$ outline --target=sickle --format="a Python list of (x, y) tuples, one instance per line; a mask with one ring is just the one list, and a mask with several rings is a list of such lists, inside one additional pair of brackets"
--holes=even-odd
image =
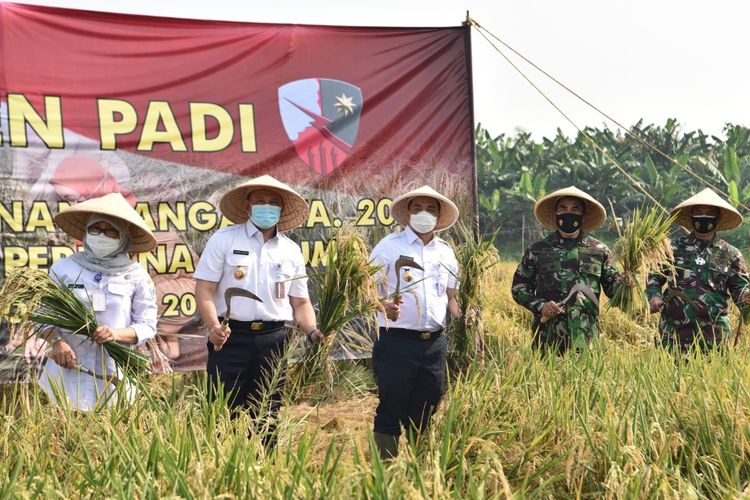
[(402, 256), (397, 259), (395, 263), (396, 285), (394, 295), (394, 302), (398, 303), (400, 294), (400, 283), (401, 269), (404, 267), (419, 269), (419, 270), (424, 271), (423, 267), (416, 262), (413, 258), (409, 257), (404, 257)]
[[(242, 288), (236, 287), (227, 288), (224, 296), (226, 305), (226, 312), (224, 320), (222, 322), (222, 327), (227, 326), (230, 318), (231, 306), (231, 299), (235, 297), (244, 297), (255, 300), (262, 303), (263, 301), (258, 296), (251, 292)], [(224, 344), (214, 344), (214, 351), (217, 352), (221, 350)]]
[[(558, 303), (559, 306), (567, 305), (575, 296), (579, 292), (583, 294), (598, 308), (599, 306), (599, 302), (598, 298), (592, 289), (586, 285), (580, 283), (576, 283), (571, 289), (567, 296), (563, 300)], [(542, 316), (540, 322), (544, 323), (548, 322), (551, 318), (546, 316)]]

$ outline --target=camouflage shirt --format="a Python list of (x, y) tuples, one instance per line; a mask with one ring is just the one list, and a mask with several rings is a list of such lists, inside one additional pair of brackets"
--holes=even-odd
[[(735, 303), (739, 302), (741, 293), (748, 287), (748, 275), (743, 258), (739, 250), (718, 237), (705, 241), (700, 240), (691, 234), (672, 241), (676, 276), (667, 277), (657, 274), (650, 274), (647, 285), (647, 294), (650, 299), (655, 296), (661, 296), (665, 302), (660, 321), (660, 331), (663, 337), (676, 336), (681, 344), (689, 345), (698, 329), (711, 336), (706, 339), (710, 344), (721, 340), (722, 335), (730, 331), (728, 312), (728, 301), (730, 294)], [(674, 295), (674, 292), (680, 292), (692, 300), (693, 305), (682, 297)]]
[(610, 298), (621, 276), (611, 263), (611, 252), (607, 246), (585, 233), (574, 243), (561, 237), (557, 231), (546, 238), (529, 246), (514, 276), (512, 290), (514, 300), (534, 313), (535, 319), (532, 329), (535, 333), (535, 341), (548, 345), (556, 343), (561, 351), (569, 347), (582, 348), (598, 333), (598, 307), (581, 292), (564, 307), (566, 311), (544, 324), (540, 323), (542, 305), (549, 300), (559, 302), (566, 297), (573, 285), (580, 283), (589, 286), (598, 297), (602, 289)]

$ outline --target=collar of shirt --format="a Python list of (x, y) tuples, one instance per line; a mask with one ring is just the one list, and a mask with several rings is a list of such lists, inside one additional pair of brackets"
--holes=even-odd
[(404, 231), (403, 230), (404, 237), (409, 244), (409, 245), (413, 245), (417, 243), (421, 246), (427, 247), (436, 243), (437, 238), (434, 234), (432, 239), (429, 243), (425, 244), (421, 239), (419, 235), (408, 225)]
[[(548, 238), (548, 242), (553, 245), (558, 246), (562, 245), (563, 239), (559, 232), (560, 231), (555, 230)], [(576, 238), (578, 242), (578, 246), (588, 246), (590, 242), (590, 237), (585, 233), (582, 230), (578, 237)]]
[[(259, 242), (261, 246), (266, 243), (263, 233), (249, 220), (245, 223), (245, 228), (246, 234), (249, 239), (254, 239)], [(273, 240), (278, 236), (278, 231), (272, 238), (268, 240), (269, 242)]]
[(687, 236), (692, 239), (692, 244), (696, 245), (702, 248), (706, 248), (709, 246), (714, 247), (719, 245), (719, 239), (715, 232), (711, 239), (707, 240), (699, 239), (695, 234), (695, 232), (692, 232)]

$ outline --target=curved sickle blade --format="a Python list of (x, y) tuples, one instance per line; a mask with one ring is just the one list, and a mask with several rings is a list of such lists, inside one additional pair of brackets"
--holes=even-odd
[[(255, 294), (242, 288), (236, 287), (231, 287), (226, 290), (224, 295), (226, 308), (225, 318), (221, 325), (227, 325), (229, 321), (231, 309), (231, 299), (235, 297), (244, 297), (255, 300), (262, 303), (263, 301)], [(222, 345), (214, 345), (214, 351), (218, 352), (222, 349)]]
[(599, 306), (599, 302), (598, 298), (592, 289), (586, 285), (578, 283), (571, 288), (570, 292), (566, 298), (560, 303), (561, 305), (566, 304), (574, 297), (576, 293), (580, 292), (585, 296), (598, 308)]
[[(586, 296), (598, 309), (599, 307), (599, 302), (598, 298), (592, 289), (586, 285), (578, 283), (572, 287), (570, 291), (564, 299), (557, 304), (563, 306), (568, 304), (579, 292)], [(546, 316), (542, 316), (540, 320), (541, 324), (547, 323), (551, 318)]]
[(395, 263), (396, 284), (395, 291), (395, 295), (398, 296), (400, 289), (400, 284), (401, 270), (403, 267), (419, 269), (419, 270), (424, 271), (424, 268), (416, 262), (413, 258), (409, 257), (404, 257), (402, 256), (397, 259)]
[(226, 290), (224, 296), (227, 309), (225, 317), (225, 321), (228, 322), (230, 314), (231, 308), (231, 299), (235, 297), (244, 297), (255, 300), (262, 303), (263, 301), (255, 294), (249, 291), (242, 288), (236, 287), (231, 287)]

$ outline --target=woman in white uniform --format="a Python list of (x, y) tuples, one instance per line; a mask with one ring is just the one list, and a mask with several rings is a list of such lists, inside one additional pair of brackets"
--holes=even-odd
[[(49, 271), (52, 277), (75, 291), (79, 298), (94, 309), (99, 325), (92, 338), (64, 331), (53, 331), (46, 337), (51, 346), (49, 358), (39, 378), (40, 387), (54, 400), (59, 401), (64, 396), (73, 408), (88, 412), (100, 404), (110, 404), (117, 400), (117, 384), (127, 384), (102, 345), (108, 342), (118, 342), (128, 345), (139, 345), (155, 336), (157, 319), (156, 297), (153, 283), (146, 270), (131, 258), (128, 254), (149, 251), (156, 245), (156, 240), (143, 220), (118, 192), (83, 202), (62, 211), (54, 218), (57, 225), (69, 236), (83, 242), (83, 251), (55, 262)], [(120, 394), (126, 394), (130, 400), (136, 392), (128, 384)]]

